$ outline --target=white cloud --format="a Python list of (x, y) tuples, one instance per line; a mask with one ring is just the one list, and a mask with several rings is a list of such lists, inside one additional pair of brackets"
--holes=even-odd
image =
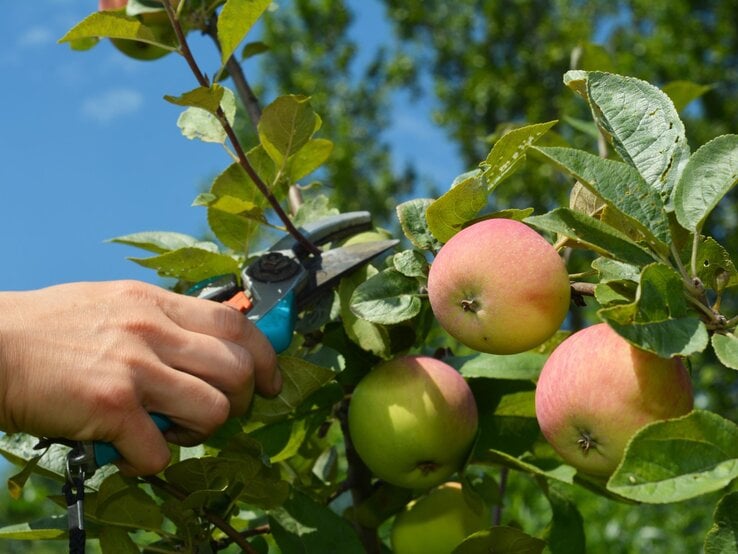
[(54, 42), (55, 38), (54, 33), (49, 28), (40, 26), (33, 26), (23, 32), (18, 39), (18, 46), (24, 48), (32, 48), (46, 45)]
[(119, 88), (106, 91), (98, 96), (89, 98), (84, 101), (82, 107), (82, 113), (86, 116), (102, 124), (108, 123), (115, 119), (129, 115), (139, 110), (143, 104), (143, 95), (137, 91), (130, 89)]

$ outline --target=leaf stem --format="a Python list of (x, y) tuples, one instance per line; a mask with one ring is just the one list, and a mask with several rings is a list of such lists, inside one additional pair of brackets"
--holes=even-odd
[(502, 519), (503, 504), (504, 496), (506, 492), (509, 473), (509, 468), (503, 466), (500, 471), (499, 494), (499, 503), (495, 507), (493, 518), (493, 526), (500, 526)]
[[(219, 106), (215, 114), (226, 134), (236, 154), (239, 165), (243, 168), (254, 183), (262, 195), (266, 198), (278, 217), (283, 223), (288, 233), (294, 237), (305, 249), (308, 253), (319, 256), (321, 251), (295, 227), (291, 220), (278, 201), (251, 165), (234, 130), (220, 106)], [(186, 60), (199, 85), (206, 88), (210, 88), (210, 82), (200, 69), (192, 53), (182, 28), (171, 4), (171, 0), (163, 0), (163, 4), (180, 45), (180, 52)]]
[[(229, 523), (219, 516), (210, 512), (204, 511), (203, 515), (208, 521), (219, 529), (244, 551), (248, 554), (259, 554), (238, 531), (232, 527)], [(154, 487), (163, 491), (180, 501), (184, 501), (188, 496), (186, 492), (174, 485), (157, 476), (148, 476), (140, 478)]]

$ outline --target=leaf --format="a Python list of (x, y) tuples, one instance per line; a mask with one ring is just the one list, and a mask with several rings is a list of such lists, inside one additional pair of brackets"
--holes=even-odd
[(674, 191), (673, 203), (678, 222), (686, 229), (696, 232), (701, 228), (708, 215), (738, 181), (738, 135), (724, 135), (714, 139), (700, 147), (690, 158)]
[(181, 106), (200, 108), (214, 115), (220, 106), (225, 90), (221, 85), (215, 84), (209, 87), (198, 87), (177, 97), (165, 95), (164, 99), (173, 104)]
[(724, 496), (717, 505), (714, 515), (714, 524), (708, 533), (705, 539), (704, 554), (738, 554), (738, 492), (734, 491)]
[(263, 110), (258, 126), (258, 132), (262, 146), (273, 160), (280, 165), (306, 145), (312, 136), (320, 126), (320, 119), (311, 108), (308, 97), (296, 95), (286, 95), (277, 98)]
[(604, 282), (626, 280), (637, 282), (640, 280), (640, 268), (634, 265), (602, 257), (594, 260), (591, 265), (598, 273), (600, 277), (600, 282)]
[(88, 16), (67, 32), (58, 42), (62, 43), (67, 42), (73, 43), (82, 40), (93, 38), (115, 38), (140, 41), (158, 46), (171, 51), (177, 48), (176, 40), (171, 33), (154, 33), (152, 29), (143, 24), (136, 17), (128, 17), (124, 13), (116, 11), (99, 11)]
[(689, 147), (686, 139), (684, 126), (668, 96), (651, 84), (635, 78), (600, 72), (588, 72), (586, 76), (586, 94), (596, 122), (611, 140), (614, 148), (623, 160), (637, 169), (647, 184), (659, 192), (664, 200), (669, 197), (680, 176), (689, 157)]
[(165, 253), (169, 251), (187, 247), (194, 247), (202, 244), (197, 238), (181, 233), (161, 231), (146, 231), (122, 236), (109, 239), (109, 242), (124, 244), (136, 247), (159, 254)]
[(393, 267), (404, 276), (422, 279), (426, 279), (429, 269), (429, 263), (423, 254), (417, 250), (406, 250), (396, 253), (392, 258)]
[(547, 355), (534, 352), (524, 352), (519, 354), (505, 355), (498, 355), (482, 353), (462, 358), (446, 358), (447, 363), (458, 369), (465, 378), (475, 378), (521, 380), (536, 380), (547, 358)]
[(411, 319), (419, 313), (422, 305), (419, 295), (419, 287), (417, 279), (406, 276), (394, 269), (387, 269), (361, 283), (354, 291), (350, 300), (350, 307), (353, 313), (359, 317), (375, 324), (392, 325)]
[(389, 355), (391, 347), (389, 333), (386, 327), (380, 326), (358, 317), (350, 308), (350, 300), (355, 289), (369, 278), (377, 274), (377, 269), (370, 265), (365, 265), (364, 267), (343, 278), (338, 287), (341, 309), (341, 322), (346, 334), (350, 340), (364, 350), (383, 358)]
[[(224, 144), (228, 137), (220, 121), (214, 114), (207, 110), (199, 107), (189, 107), (179, 116), (177, 124), (184, 136), (189, 139), (198, 139), (204, 142), (210, 142)], [(236, 112), (236, 102), (234, 94), (230, 89), (223, 87), (223, 95), (221, 101), (220, 106), (228, 122), (232, 125), (234, 121)]]
[(498, 554), (540, 554), (546, 545), (544, 541), (528, 535), (518, 528), (503, 526), (496, 526), (486, 530), (475, 533), (468, 537), (452, 551), (452, 554), (487, 554), (491, 552)]
[(24, 540), (33, 541), (40, 540), (61, 539), (67, 536), (68, 521), (65, 515), (60, 517), (50, 517), (31, 522), (27, 522), (10, 525), (0, 528), (0, 540)]
[(690, 103), (699, 98), (712, 89), (713, 85), (701, 85), (690, 81), (682, 80), (677, 80), (664, 84), (661, 89), (673, 102), (676, 110), (679, 112), (683, 111)]
[(332, 370), (313, 364), (303, 359), (280, 355), (278, 364), (283, 378), (283, 385), (281, 393), (277, 397), (268, 399), (255, 395), (250, 414), (252, 420), (268, 423), (283, 419), (295, 411), (305, 399), (335, 377)]
[(733, 334), (720, 334), (716, 333), (711, 338), (713, 349), (719, 361), (725, 366), (732, 369), (738, 370), (738, 338)]
[(428, 227), (434, 237), (440, 241), (445, 243), (455, 234), (470, 220), (475, 217), (487, 202), (487, 193), (485, 185), (478, 174), (466, 178), (457, 184), (427, 207), (426, 215)]
[[(725, 248), (712, 237), (700, 236), (697, 248), (696, 261), (697, 276), (705, 286), (715, 291), (719, 291), (738, 285), (738, 271), (735, 266), (730, 255)], [(686, 266), (690, 263), (692, 243), (682, 251), (682, 261)]]
[(128, 258), (132, 261), (144, 267), (156, 270), (161, 277), (171, 277), (187, 281), (196, 282), (216, 275), (231, 274), (240, 274), (240, 264), (230, 256), (197, 247), (184, 247), (156, 256), (148, 258)]
[(333, 150), (333, 144), (330, 140), (318, 138), (312, 138), (305, 143), (291, 158), (288, 165), (289, 177), (290, 182), (296, 182), (313, 172), (328, 160)]
[(26, 463), (20, 472), (10, 476), (7, 480), (9, 494), (14, 500), (18, 500), (21, 498), (23, 489), (28, 480), (35, 471), (43, 454), (39, 454)]
[(652, 423), (639, 430), (630, 441), (622, 461), (609, 480), (607, 486), (608, 490), (637, 501), (651, 503), (668, 503), (681, 501), (724, 488), (738, 475), (738, 425), (712, 412), (697, 410), (680, 418)]
[(440, 242), (435, 238), (428, 225), (426, 215), (427, 209), (435, 201), (432, 199), (414, 199), (397, 205), (396, 211), (402, 230), (405, 235), (415, 247), (421, 250), (438, 251), (441, 246)]
[(119, 527), (111, 526), (105, 526), (100, 530), (99, 537), (99, 542), (102, 552), (114, 552), (117, 554), (139, 554), (140, 550), (127, 531)]
[(666, 359), (678, 355), (687, 356), (705, 349), (708, 341), (708, 334), (703, 322), (689, 312), (681, 278), (674, 270), (663, 264), (651, 264), (643, 269), (634, 303), (617, 305), (599, 310), (598, 315), (610, 325), (617, 333), (636, 346)]
[(657, 242), (662, 251), (668, 251), (667, 245), (670, 241), (669, 224), (662, 200), (657, 192), (647, 184), (633, 167), (621, 162), (605, 159), (589, 153), (571, 148), (551, 147), (535, 149), (557, 167), (568, 173), (609, 205), (625, 216), (646, 236)]
[(109, 525), (115, 525), (143, 529), (159, 529), (163, 522), (162, 514), (156, 502), (143, 489), (138, 487), (136, 482), (126, 482), (119, 473), (114, 473), (101, 484), (97, 498), (96, 508), (93, 516), (98, 522)]
[(496, 449), (489, 449), (478, 456), (487, 463), (499, 464), (512, 469), (533, 475), (554, 479), (569, 484), (574, 483), (576, 469), (571, 466), (562, 463), (557, 459), (522, 459)]
[(504, 134), (495, 144), (485, 160), (479, 165), (483, 171), (482, 177), (487, 187), (488, 192), (492, 192), (506, 177), (510, 175), (525, 158), (525, 151), (556, 124), (556, 120), (547, 122), (529, 125), (514, 129)]
[(551, 506), (552, 514), (552, 519), (545, 532), (546, 541), (551, 554), (586, 554), (586, 542), (582, 516), (564, 484), (549, 480), (544, 490)]
[(237, 47), (272, 1), (270, 0), (227, 0), (218, 18), (217, 31), (218, 37), (221, 47), (221, 61), (224, 66)]
[(282, 507), (269, 513), (269, 522), (272, 534), (282, 554), (321, 554), (326, 553), (363, 554), (365, 550), (350, 523), (327, 507), (296, 490)]
[(652, 255), (621, 232), (585, 214), (561, 207), (541, 216), (533, 216), (526, 218), (524, 222), (542, 230), (557, 233), (574, 240), (579, 246), (588, 248), (601, 255), (637, 265), (642, 265), (652, 262), (654, 259)]

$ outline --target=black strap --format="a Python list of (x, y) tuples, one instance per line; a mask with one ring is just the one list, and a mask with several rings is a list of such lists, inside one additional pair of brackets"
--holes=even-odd
[(66, 499), (68, 520), (69, 536), (69, 550), (70, 554), (84, 554), (85, 550), (86, 536), (83, 518), (84, 512), (83, 508), (84, 492), (84, 479), (80, 476), (76, 477), (68, 476), (67, 480), (62, 489)]

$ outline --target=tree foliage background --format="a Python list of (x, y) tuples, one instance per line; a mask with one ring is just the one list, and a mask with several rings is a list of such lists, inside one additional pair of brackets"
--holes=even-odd
[[(721, 134), (738, 132), (738, 0), (672, 0), (668, 2), (609, 0), (377, 0), (383, 7), (388, 31), (379, 49), (368, 54), (354, 38), (352, 27), (360, 25), (350, 2), (339, 0), (297, 0), (281, 2), (265, 16), (260, 40), (269, 47), (261, 56), (259, 77), (248, 75), (263, 105), (281, 93), (307, 94), (323, 120), (322, 135), (337, 145), (321, 177), (333, 201), (341, 210), (368, 209), (376, 214), (393, 214), (396, 203), (411, 193), (420, 196), (448, 188), (449, 183), (438, 183), (420, 166), (398, 166), (385, 136), (398, 94), (431, 101), (433, 119), (454, 145), (448, 155), (472, 169), (506, 128), (531, 122), (559, 119), (560, 123), (546, 139), (597, 152), (600, 147), (585, 104), (561, 84), (567, 69), (605, 70), (634, 76), (665, 88), (680, 109), (693, 147)], [(683, 508), (615, 504), (577, 489), (577, 504), (587, 524), (587, 545), (591, 552), (697, 552), (711, 524), (716, 495), (687, 502)], [(538, 212), (568, 201), (568, 182), (548, 166), (532, 158), (494, 196), (500, 207), (535, 207)], [(738, 419), (738, 380), (705, 361), (695, 378), (698, 406), (713, 409), (734, 420)], [(509, 481), (505, 520), (543, 526), (550, 518), (550, 507), (524, 475)], [(721, 240), (730, 253), (738, 251), (735, 202), (728, 199), (719, 205), (710, 223), (728, 232)], [(5, 522), (29, 520), (28, 510), (42, 510), (37, 498), (26, 498), (21, 506), (2, 495), (1, 515)], [(717, 374), (725, 381), (721, 387), (699, 387), (700, 381), (714, 380)]]

